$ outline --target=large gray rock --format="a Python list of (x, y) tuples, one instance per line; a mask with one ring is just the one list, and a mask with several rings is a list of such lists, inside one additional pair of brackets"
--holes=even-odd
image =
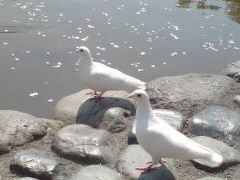
[[(209, 148), (223, 156), (223, 162), (221, 166), (228, 166), (240, 163), (240, 153), (236, 150), (234, 148), (230, 147), (226, 144), (220, 141), (213, 139), (209, 137), (203, 136), (198, 136), (191, 139), (203, 145), (204, 146)], [(196, 162), (202, 166), (202, 168), (208, 167), (212, 167), (215, 165), (211, 162), (206, 160), (194, 160), (194, 162)]]
[(156, 171), (150, 172), (141, 175), (141, 171), (136, 170), (135, 168), (140, 168), (147, 167), (146, 163), (152, 161), (151, 157), (147, 152), (142, 149), (140, 145), (129, 145), (121, 155), (117, 164), (117, 169), (121, 174), (125, 175), (128, 179), (132, 179), (132, 180), (136, 179), (147, 180), (155, 179), (168, 180), (175, 180), (174, 173), (175, 175), (175, 170), (173, 166), (173, 160), (169, 159), (163, 159), (167, 161), (167, 166), (165, 165), (158, 167)]
[(223, 74), (228, 76), (232, 78), (238, 82), (240, 82), (240, 61), (236, 61), (230, 64), (223, 70)]
[(21, 151), (16, 154), (15, 155), (11, 160), (10, 164), (10, 168), (15, 172), (22, 174), (28, 175), (34, 177), (45, 180), (52, 179), (57, 176), (61, 174), (63, 168), (57, 160), (53, 157), (35, 149), (29, 149), (27, 150)]
[(82, 169), (76, 174), (72, 176), (71, 180), (123, 180), (123, 177), (118, 173), (112, 169), (109, 168), (104, 166), (98, 165), (89, 165), (91, 166), (87, 166)]
[(171, 109), (182, 112), (186, 115), (191, 115), (195, 112), (201, 110), (209, 104), (218, 105), (223, 105), (229, 107), (233, 106), (232, 98), (237, 94), (239, 94), (240, 89), (240, 85), (230, 78), (225, 76), (220, 75), (206, 74), (187, 74), (187, 75), (164, 77), (154, 80), (148, 83), (148, 87), (147, 91), (149, 95), (152, 106), (157, 109), (158, 108)]
[(189, 128), (191, 133), (198, 136), (208, 136), (213, 138), (217, 138), (217, 139), (230, 141), (233, 140), (240, 140), (240, 110), (232, 110), (224, 107), (216, 106), (210, 106), (193, 116), (189, 122)]
[(0, 154), (8, 152), (14, 147), (17, 146), (22, 145), (28, 142), (38, 139), (42, 137), (46, 134), (48, 130), (46, 122), (36, 118), (34, 116), (16, 111), (8, 110), (1, 110), (0, 113), (0, 132), (1, 136), (0, 141)]
[(75, 124), (73, 125), (69, 125), (60, 130), (55, 136), (52, 144), (52, 148), (56, 153), (60, 155), (77, 161), (80, 160), (85, 160), (91, 163), (96, 161), (103, 163), (113, 163), (115, 159), (115, 156), (117, 152), (118, 148), (116, 141), (112, 138), (111, 134), (104, 130), (99, 129), (95, 129), (89, 126), (81, 124)]
[[(91, 91), (87, 89), (63, 98), (57, 104), (55, 108), (54, 114), (54, 118), (60, 120), (70, 123), (75, 123), (77, 120), (77, 123), (86, 124), (96, 128), (100, 126), (103, 120), (104, 116), (116, 116), (113, 118), (118, 118), (119, 112), (107, 112), (109, 109), (117, 107), (127, 110), (127, 113), (134, 113), (135, 111), (134, 105), (127, 99), (127, 93), (123, 91), (109, 91), (103, 94), (104, 98), (99, 101), (92, 100), (86, 93)], [(107, 119), (109, 117), (104, 117)]]

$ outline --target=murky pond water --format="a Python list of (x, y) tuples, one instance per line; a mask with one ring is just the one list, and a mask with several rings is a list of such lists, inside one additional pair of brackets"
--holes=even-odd
[(78, 91), (84, 88), (78, 80), (79, 72), (76, 64), (78, 57), (73, 52), (76, 46), (85, 45), (91, 49), (95, 60), (117, 68), (124, 72), (146, 81), (162, 76), (183, 74), (192, 72), (207, 73), (218, 73), (229, 63), (240, 59), (240, 0), (195, 1), (185, 0), (176, 1), (168, 0), (161, 1), (147, 0), (130, 1), (126, 0), (52, 0), (0, 0), (0, 109), (14, 109), (42, 117), (51, 117), (56, 102), (62, 97)]

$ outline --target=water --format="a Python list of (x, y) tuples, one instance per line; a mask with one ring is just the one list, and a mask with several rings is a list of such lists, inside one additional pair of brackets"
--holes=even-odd
[(78, 91), (83, 88), (78, 79), (79, 72), (76, 65), (78, 58), (76, 54), (72, 53), (77, 46), (85, 45), (90, 48), (95, 60), (117, 68), (124, 72), (146, 81), (162, 76), (177, 75), (194, 72), (199, 73), (219, 73), (229, 63), (240, 59), (240, 24), (240, 0), (229, 1), (215, 0), (198, 2), (186, 0), (178, 1), (168, 1), (140, 0), (136, 1), (120, 0), (53, 0), (49, 1), (43, 0), (0, 0), (0, 52), (1, 56), (0, 67), (0, 109), (14, 109), (42, 117), (51, 117), (55, 105), (62, 97)]

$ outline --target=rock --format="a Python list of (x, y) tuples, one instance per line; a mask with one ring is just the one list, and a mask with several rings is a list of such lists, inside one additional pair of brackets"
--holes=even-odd
[(105, 93), (104, 92), (103, 98), (104, 97), (101, 101), (97, 101), (91, 100), (89, 96), (85, 94), (91, 91), (87, 89), (79, 92), (66, 97), (65, 97), (58, 102), (55, 108), (54, 114), (54, 118), (66, 122), (71, 123), (75, 123), (77, 120), (77, 123), (85, 123), (92, 126), (96, 128), (100, 126), (103, 117), (106, 111), (111, 108), (118, 107), (126, 110), (132, 113), (136, 111), (135, 110), (133, 103), (126, 99), (127, 95), (127, 93), (123, 91), (109, 91)]
[(0, 132), (1, 136), (0, 141), (0, 154), (2, 154), (10, 151), (13, 147), (22, 145), (26, 143), (40, 138), (44, 136), (47, 132), (47, 127), (45, 122), (40, 120), (39, 120), (33, 116), (28, 114), (10, 110), (1, 110), (0, 113)]
[(189, 122), (189, 129), (192, 134), (199, 136), (207, 136), (221, 140), (225, 140), (229, 141), (236, 140), (240, 140), (240, 110), (232, 110), (224, 107), (216, 106), (210, 106), (193, 116)]
[(188, 116), (193, 114), (193, 113), (201, 110), (210, 104), (213, 105), (220, 105), (228, 107), (233, 107), (234, 105), (232, 99), (235, 95), (239, 94), (240, 85), (230, 78), (225, 76), (220, 75), (206, 74), (189, 74), (185, 75), (168, 77), (163, 77), (152, 81), (148, 83), (148, 87), (147, 91), (149, 95), (152, 107), (157, 109), (160, 108), (176, 110), (181, 112)]
[(48, 134), (49, 133), (52, 135), (56, 133), (57, 131), (63, 127), (64, 127), (65, 123), (59, 120), (48, 119), (42, 118), (37, 118), (38, 121), (44, 122), (47, 127)]
[(240, 178), (240, 167), (237, 167), (234, 171), (233, 176), (232, 174), (232, 179), (235, 180), (239, 180)]
[(109, 168), (104, 166), (98, 165), (89, 165), (91, 166), (87, 166), (82, 169), (76, 174), (72, 176), (71, 180), (81, 180), (79, 179), (86, 180), (123, 180), (123, 176), (122, 178), (121, 175), (112, 169)]
[[(79, 114), (77, 119), (77, 123), (80, 124), (85, 124), (95, 128), (99, 128), (104, 129), (112, 133), (117, 133), (125, 131), (130, 125), (131, 127), (132, 120), (133, 122), (132, 117), (131, 117), (133, 113), (125, 109), (117, 107), (110, 108), (108, 109), (104, 108), (104, 104), (102, 107), (103, 109), (99, 108), (101, 107), (99, 105), (98, 112), (91, 111), (89, 110), (93, 110), (90, 107), (87, 113), (87, 109), (82, 113)], [(101, 102), (105, 103), (105, 100)]]
[(10, 166), (11, 170), (18, 173), (27, 175), (41, 179), (49, 179), (49, 180), (60, 174), (63, 169), (59, 162), (53, 157), (35, 149), (29, 149), (27, 150), (21, 151), (15, 154), (15, 156), (11, 159)]
[(152, 161), (151, 157), (147, 152), (142, 149), (140, 145), (129, 145), (121, 155), (117, 164), (117, 169), (121, 174), (125, 175), (128, 179), (132, 179), (132, 180), (136, 179), (147, 180), (155, 179), (168, 180), (174, 180), (175, 178), (173, 174), (175, 174), (175, 170), (173, 164), (173, 160), (169, 159), (165, 159), (163, 160), (167, 161), (167, 166), (163, 165), (157, 168), (157, 171), (144, 174), (141, 175), (141, 172), (136, 170), (135, 168), (143, 167), (147, 167), (146, 163)]
[(30, 177), (24, 177), (20, 178), (14, 178), (14, 180), (38, 180), (38, 179)]
[(228, 76), (232, 78), (238, 82), (240, 82), (240, 61), (236, 61), (230, 64), (223, 70), (223, 74)]
[(216, 177), (208, 176), (206, 177), (205, 177), (197, 179), (195, 180), (225, 180), (222, 178)]
[[(240, 162), (240, 153), (236, 150), (234, 148), (230, 147), (226, 144), (220, 141), (213, 139), (209, 137), (203, 136), (198, 136), (191, 139), (203, 145), (204, 146), (209, 148), (223, 156), (223, 162), (221, 166), (221, 167), (226, 166), (228, 166), (236, 164)], [(211, 162), (206, 160), (194, 160), (194, 162), (196, 162), (200, 164), (202, 168), (208, 167), (213, 167), (213, 169), (215, 165)], [(206, 169), (209, 170), (208, 168)]]
[(237, 104), (239, 107), (240, 105), (240, 95), (238, 95), (234, 97), (233, 102)]
[(83, 160), (87, 161), (91, 163), (95, 161), (103, 163), (113, 163), (115, 159), (116, 151), (117, 153), (118, 147), (116, 141), (112, 138), (111, 134), (104, 130), (99, 129), (95, 129), (89, 126), (81, 124), (76, 124), (72, 125), (69, 125), (60, 130), (55, 136), (52, 144), (52, 148), (56, 153), (60, 155), (77, 161), (79, 160)]

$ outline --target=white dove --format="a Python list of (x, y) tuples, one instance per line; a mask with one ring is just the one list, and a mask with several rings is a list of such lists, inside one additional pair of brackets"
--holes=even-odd
[(142, 148), (150, 154), (152, 158), (152, 163), (146, 168), (135, 168), (138, 170), (142, 170), (145, 172), (153, 170), (153, 166), (159, 163), (163, 162), (160, 158), (173, 158), (183, 160), (204, 159), (212, 161), (213, 163), (212, 167), (216, 167), (220, 166), (223, 160), (222, 156), (210, 149), (190, 139), (176, 130), (167, 123), (159, 118), (154, 114), (149, 102), (149, 98), (146, 92), (142, 90), (137, 90), (129, 95), (129, 98), (134, 98), (137, 104), (136, 117), (136, 136), (138, 141)]
[(90, 51), (87, 47), (83, 46), (81, 46), (75, 51), (80, 54), (79, 70), (80, 72), (80, 79), (83, 84), (94, 91), (93, 93), (87, 93), (91, 95), (92, 95), (94, 99), (98, 99), (102, 96), (105, 91), (111, 90), (115, 91), (116, 90), (124, 90), (128, 92), (131, 92), (137, 89), (141, 89), (145, 90), (146, 88), (146, 83), (143, 82), (135, 78), (123, 73), (116, 69), (114, 69), (105, 65), (101, 63), (95, 62), (92, 59), (92, 57)]

